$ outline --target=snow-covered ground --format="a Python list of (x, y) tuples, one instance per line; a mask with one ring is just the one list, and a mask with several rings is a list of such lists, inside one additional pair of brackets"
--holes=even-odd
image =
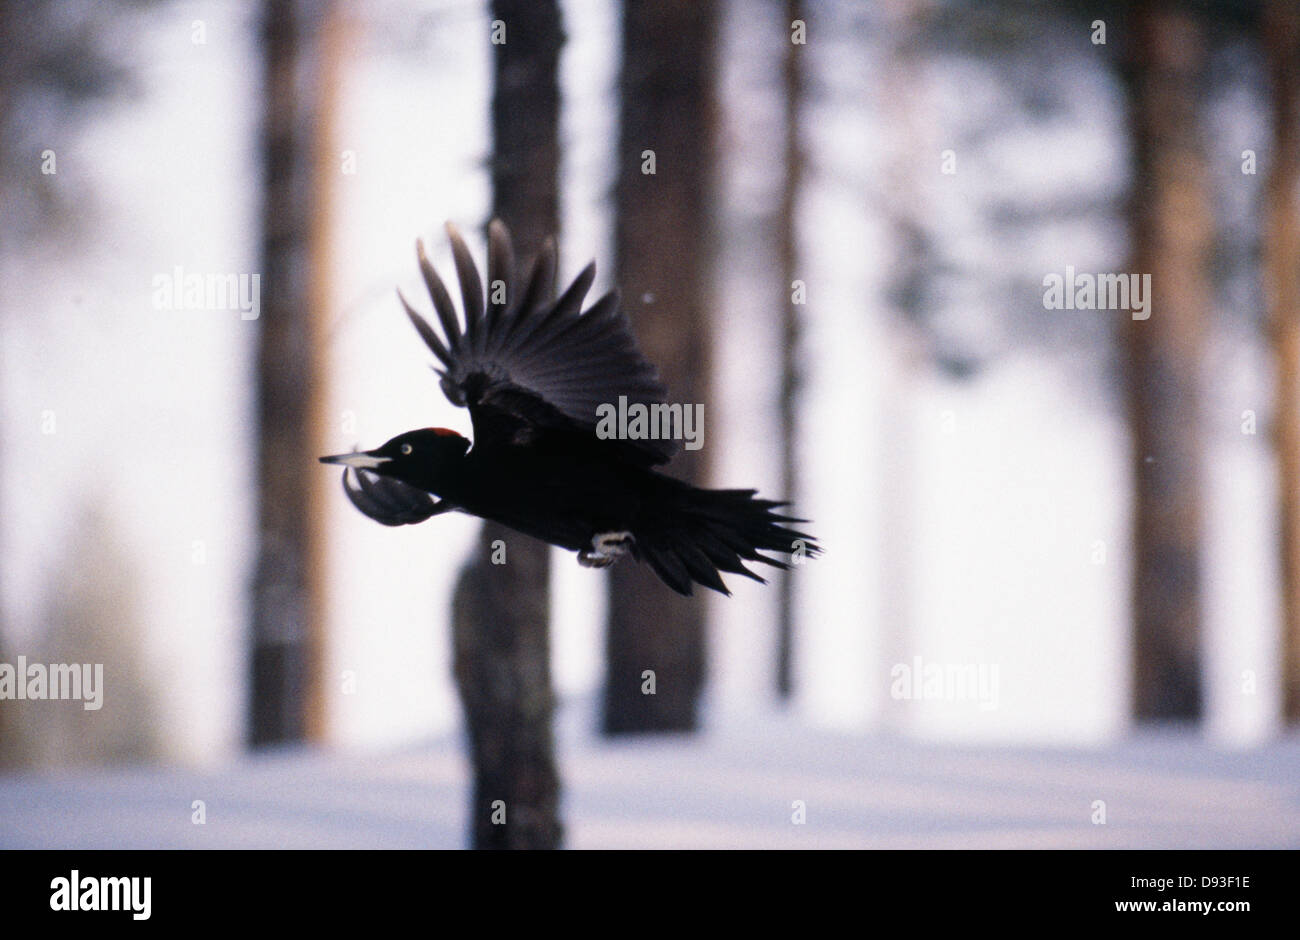
[[(782, 717), (727, 725), (701, 735), (606, 742), (575, 726), (573, 709), (566, 709), (559, 744), (565, 789), (564, 817), (570, 848), (1300, 848), (1300, 740), (1249, 750), (1221, 750), (1185, 733), (1147, 733), (1101, 749), (954, 746), (811, 730)], [(453, 737), (394, 752), (286, 752), (241, 760), (217, 772), (137, 770), (0, 777), (0, 848), (463, 848), (468, 774), (458, 741)], [(193, 823), (195, 801), (203, 801), (204, 825)]]

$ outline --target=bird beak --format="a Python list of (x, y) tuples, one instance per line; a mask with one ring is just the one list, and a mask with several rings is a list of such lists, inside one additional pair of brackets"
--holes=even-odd
[(373, 470), (390, 461), (392, 458), (376, 455), (372, 452), (355, 452), (346, 454), (320, 457), (320, 463), (339, 465), (356, 469), (362, 469)]

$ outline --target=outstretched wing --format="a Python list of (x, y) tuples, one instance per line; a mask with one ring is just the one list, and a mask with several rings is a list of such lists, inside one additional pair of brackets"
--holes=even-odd
[[(554, 297), (555, 249), (550, 241), (541, 251), (524, 286), (515, 283), (513, 249), (507, 228), (495, 219), (489, 226), (487, 295), (465, 242), (451, 223), (447, 228), (461, 292), (464, 315), (463, 329), (447, 288), (428, 259), (422, 243), (416, 243), (419, 265), (442, 331), (442, 336), (401, 297), (410, 320), (440, 363), (441, 388), (451, 403), (469, 408), (477, 446), (487, 443), (524, 443), (543, 431), (576, 432), (595, 440), (600, 405), (618, 406), (620, 398), (648, 405), (662, 403), (666, 393), (653, 366), (638, 351), (616, 290), (605, 295), (583, 312), (582, 305), (594, 278), (595, 262), (588, 265), (558, 299)], [(664, 463), (678, 450), (678, 442), (669, 440), (608, 441), (609, 446), (623, 448), (626, 455), (646, 464)]]

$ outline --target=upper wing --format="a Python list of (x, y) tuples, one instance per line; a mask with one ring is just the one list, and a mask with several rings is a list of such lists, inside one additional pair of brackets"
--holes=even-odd
[[(451, 402), (470, 409), (476, 442), (523, 442), (541, 430), (577, 432), (594, 440), (600, 404), (618, 406), (620, 395), (629, 403), (662, 404), (666, 393), (653, 366), (638, 352), (616, 291), (611, 291), (583, 312), (582, 303), (594, 279), (595, 263), (589, 264), (558, 299), (554, 298), (555, 248), (549, 241), (537, 258), (525, 286), (516, 285), (512, 243), (506, 227), (495, 219), (489, 226), (487, 298), (470, 253), (455, 227), (447, 225), (463, 302), (465, 325), (462, 329), (450, 295), (419, 242), (417, 248), (420, 268), (442, 329), (442, 337), (402, 298), (402, 302), (415, 328), (440, 361), (441, 388)], [(671, 440), (609, 441), (643, 463), (663, 463), (676, 452), (679, 443)]]

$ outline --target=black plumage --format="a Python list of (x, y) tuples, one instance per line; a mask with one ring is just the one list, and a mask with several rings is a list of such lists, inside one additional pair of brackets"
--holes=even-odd
[(551, 242), (542, 249), (523, 284), (516, 284), (512, 244), (506, 226), (495, 220), (489, 227), (486, 292), (468, 248), (453, 226), (447, 225), (465, 315), (463, 328), (448, 290), (418, 243), (419, 267), (433, 303), (441, 335), (399, 295), (412, 324), (437, 359), (442, 391), (452, 403), (469, 408), (474, 444), (451, 430), (430, 428), (401, 434), (376, 450), (321, 458), (323, 462), (345, 465), (344, 489), (357, 510), (386, 525), (412, 524), (453, 509), (484, 517), (575, 552), (584, 565), (603, 568), (625, 553), (649, 564), (672, 590), (689, 595), (695, 582), (728, 594), (719, 571), (764, 580), (745, 566), (746, 560), (784, 568), (787, 563), (760, 552), (816, 555), (820, 550), (811, 536), (782, 525), (801, 521), (775, 512), (784, 504), (756, 498), (754, 490), (707, 490), (673, 479), (652, 469), (668, 461), (680, 446), (676, 440), (602, 438), (597, 435), (598, 407), (620, 401), (648, 406), (665, 404), (666, 392), (653, 367), (639, 352), (614, 290), (583, 311), (582, 305), (594, 279), (595, 265), (590, 263), (557, 299), (554, 294), (556, 256)]

